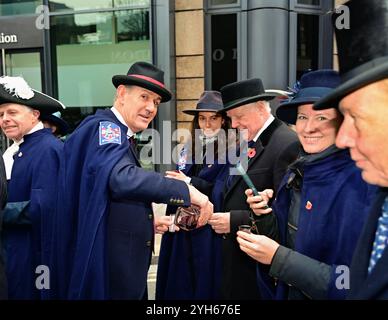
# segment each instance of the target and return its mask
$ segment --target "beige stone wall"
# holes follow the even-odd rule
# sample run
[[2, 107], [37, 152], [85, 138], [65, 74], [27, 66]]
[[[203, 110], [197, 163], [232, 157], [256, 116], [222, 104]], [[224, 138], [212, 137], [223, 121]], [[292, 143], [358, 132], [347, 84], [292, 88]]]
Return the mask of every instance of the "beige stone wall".
[[176, 72], [176, 80], [177, 128], [189, 128], [192, 116], [183, 114], [182, 110], [190, 108], [195, 108], [197, 100], [203, 91], [205, 86], [204, 75], [205, 77], [204, 64], [205, 63], [204, 56], [204, 5], [203, 0], [175, 0], [175, 50]]

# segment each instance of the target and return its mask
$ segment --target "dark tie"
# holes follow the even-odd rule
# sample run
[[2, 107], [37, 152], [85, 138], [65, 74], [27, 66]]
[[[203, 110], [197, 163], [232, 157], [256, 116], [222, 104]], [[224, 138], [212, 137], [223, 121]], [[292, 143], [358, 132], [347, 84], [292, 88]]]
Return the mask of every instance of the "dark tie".
[[129, 143], [132, 149], [136, 155], [136, 157], [138, 157], [137, 142], [135, 136], [136, 135], [132, 135], [132, 136], [128, 138]]
[[[226, 186], [227, 190], [229, 190], [233, 184], [237, 176], [238, 175], [229, 175], [226, 182]], [[248, 148], [252, 148], [255, 144], [255, 141], [251, 140], [249, 141], [248, 142]], [[247, 155], [245, 152], [240, 155], [243, 156], [247, 157]], [[237, 152], [239, 156], [239, 149]], [[248, 160], [249, 162], [249, 159]]]

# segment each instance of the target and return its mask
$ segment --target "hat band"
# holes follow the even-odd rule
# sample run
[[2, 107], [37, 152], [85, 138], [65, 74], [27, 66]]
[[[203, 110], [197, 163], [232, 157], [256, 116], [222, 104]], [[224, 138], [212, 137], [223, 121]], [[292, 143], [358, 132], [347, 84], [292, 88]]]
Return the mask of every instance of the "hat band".
[[128, 74], [128, 76], [130, 76], [142, 79], [150, 82], [159, 86], [163, 88], [165, 88], [164, 84], [150, 77], [144, 76], [145, 75], [132, 74]]
[[201, 109], [211, 109], [215, 111], [213, 112], [216, 112], [222, 109], [222, 104], [206, 103], [199, 102], [197, 105], [196, 110], [201, 111]]

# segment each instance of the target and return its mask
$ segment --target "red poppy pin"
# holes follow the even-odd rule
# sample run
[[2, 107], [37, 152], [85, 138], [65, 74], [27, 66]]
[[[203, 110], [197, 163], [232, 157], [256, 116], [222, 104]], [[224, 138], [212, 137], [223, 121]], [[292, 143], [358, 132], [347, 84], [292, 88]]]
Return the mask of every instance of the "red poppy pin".
[[313, 206], [311, 202], [309, 201], [308, 200], [305, 207], [307, 210], [311, 210]]
[[248, 152], [247, 154], [249, 159], [253, 158], [256, 154], [256, 152], [255, 148], [248, 148]]

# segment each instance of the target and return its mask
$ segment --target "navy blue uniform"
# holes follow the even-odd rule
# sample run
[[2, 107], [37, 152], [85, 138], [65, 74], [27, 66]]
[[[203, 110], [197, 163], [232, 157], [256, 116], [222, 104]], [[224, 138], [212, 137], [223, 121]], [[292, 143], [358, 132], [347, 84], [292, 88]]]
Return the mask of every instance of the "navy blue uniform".
[[[214, 232], [209, 224], [203, 227], [190, 231], [186, 231], [182, 230], [175, 233], [166, 233], [163, 235], [159, 258], [156, 291], [156, 299], [162, 300], [177, 299], [201, 299], [205, 300], [219, 298], [219, 292], [221, 268], [222, 236]], [[197, 189], [209, 196], [210, 200], [214, 205], [215, 212], [220, 211], [222, 207], [224, 182], [229, 173], [229, 165], [225, 164], [219, 164], [216, 160], [214, 164], [206, 164], [206, 159], [203, 160], [204, 164], [185, 164], [181, 161], [187, 158], [186, 147], [181, 151], [179, 169], [188, 176], [192, 177], [191, 182]], [[168, 210], [175, 210], [169, 207]]]
[[49, 253], [51, 249], [52, 221], [56, 205], [57, 189], [57, 180], [63, 144], [53, 136], [50, 129], [43, 129], [24, 136], [24, 141], [20, 146], [19, 150], [14, 156], [14, 161], [11, 178], [8, 184], [8, 202], [4, 214], [4, 244], [6, 255], [6, 270], [8, 282], [9, 299], [39, 299], [47, 294], [47, 290], [40, 291], [36, 287], [35, 280], [38, 275], [34, 272], [39, 265], [50, 266]]
[[99, 110], [96, 114], [85, 119], [73, 134], [66, 140], [64, 149], [65, 165], [61, 170], [62, 196], [57, 224], [56, 263], [56, 287], [58, 291], [58, 298], [83, 299], [142, 299], [146, 292], [146, 281], [153, 243], [153, 220], [151, 202], [165, 203], [186, 206], [190, 205], [188, 188], [184, 182], [165, 178], [159, 174], [141, 169], [135, 153], [126, 138], [127, 127], [121, 123], [110, 110]]

